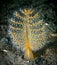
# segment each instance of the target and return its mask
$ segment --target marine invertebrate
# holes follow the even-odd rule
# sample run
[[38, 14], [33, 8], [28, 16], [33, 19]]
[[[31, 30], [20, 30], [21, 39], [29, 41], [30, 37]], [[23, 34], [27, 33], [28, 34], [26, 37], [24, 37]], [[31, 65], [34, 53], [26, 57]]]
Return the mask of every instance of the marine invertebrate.
[[34, 10], [36, 9], [25, 8], [23, 9], [19, 9], [19, 11], [15, 11], [13, 14], [13, 18], [12, 16], [9, 20], [9, 28], [8, 33], [14, 46], [18, 49], [22, 50], [24, 53], [24, 58], [29, 59], [29, 60], [34, 59], [34, 56], [33, 51], [36, 51], [44, 47], [47, 43], [51, 42], [51, 39], [49, 38], [50, 34], [54, 31], [50, 29], [50, 26], [47, 22], [46, 24], [44, 20], [38, 12], [39, 11]]

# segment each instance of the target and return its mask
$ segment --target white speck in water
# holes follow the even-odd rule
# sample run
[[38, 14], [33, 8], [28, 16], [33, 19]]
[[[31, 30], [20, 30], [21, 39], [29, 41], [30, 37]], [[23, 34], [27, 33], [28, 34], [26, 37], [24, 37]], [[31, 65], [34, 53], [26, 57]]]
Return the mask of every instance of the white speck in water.
[[28, 61], [27, 61], [28, 63], [30, 62]]
[[8, 51], [4, 49], [3, 51], [7, 53]]
[[45, 23], [45, 25], [48, 25], [48, 23]]

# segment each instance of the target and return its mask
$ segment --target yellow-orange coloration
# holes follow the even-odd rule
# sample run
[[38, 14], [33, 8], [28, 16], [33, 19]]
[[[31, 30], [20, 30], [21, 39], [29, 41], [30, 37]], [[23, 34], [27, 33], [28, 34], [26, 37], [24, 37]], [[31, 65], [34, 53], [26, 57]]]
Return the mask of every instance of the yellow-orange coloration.
[[[56, 36], [53, 34], [51, 34], [51, 32], [48, 28], [48, 24], [44, 22], [43, 18], [41, 18], [38, 12], [34, 12], [36, 11], [32, 9], [24, 9], [20, 11], [23, 15], [24, 13], [23, 17], [19, 12], [15, 11], [17, 12], [14, 12], [14, 16], [15, 17], [11, 18], [11, 23], [9, 27], [10, 27], [10, 28], [9, 32], [12, 40], [14, 44], [17, 48], [22, 50], [24, 53], [24, 58], [27, 60], [32, 60], [36, 57], [35, 56], [33, 52], [35, 52], [42, 48], [43, 48], [46, 43], [49, 43], [50, 39], [49, 41], [49, 35]], [[29, 15], [32, 14], [34, 15]], [[15, 18], [17, 19], [14, 19]]]
[[24, 57], [26, 60], [33, 60], [34, 59], [34, 55], [31, 49], [30, 50], [30, 46], [29, 43], [26, 43], [25, 46]]
[[20, 22], [18, 22], [13, 19], [11, 19], [11, 22], [14, 24], [23, 24]]
[[35, 10], [23, 9], [25, 10], [21, 12], [24, 13], [26, 15], [33, 14], [31, 13]]

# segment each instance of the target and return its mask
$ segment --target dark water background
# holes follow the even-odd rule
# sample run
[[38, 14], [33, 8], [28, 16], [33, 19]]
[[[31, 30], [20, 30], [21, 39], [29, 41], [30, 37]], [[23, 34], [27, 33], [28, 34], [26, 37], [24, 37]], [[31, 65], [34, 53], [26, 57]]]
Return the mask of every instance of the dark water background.
[[[39, 65], [37, 64], [42, 65], [57, 65], [57, 36], [53, 37], [55, 38], [52, 38], [56, 40], [54, 42], [49, 44], [50, 45], [46, 46], [48, 47], [43, 50], [40, 50], [39, 53], [41, 53], [36, 55], [39, 55], [37, 59], [29, 63], [25, 62], [27, 61], [24, 62], [24, 60], [22, 60], [19, 58], [20, 61], [18, 62], [22, 61], [23, 62], [19, 64], [16, 62], [18, 55], [19, 57], [19, 52], [17, 51], [13, 48], [11, 47], [13, 46], [7, 44], [10, 43], [10, 39], [8, 37], [7, 33], [8, 21], [8, 17], [9, 19], [12, 15], [13, 11], [19, 9], [17, 8], [28, 7], [38, 8], [40, 11], [40, 12], [43, 16], [43, 18], [47, 21], [45, 22], [49, 23], [53, 25], [51, 27], [55, 29], [55, 32], [53, 33], [57, 34], [57, 11], [56, 13], [57, 9], [57, 4], [56, 0], [51, 1], [53, 0], [6, 0], [8, 1], [4, 0], [5, 1], [1, 0], [0, 1], [0, 65], [23, 65], [21, 64], [26, 65], [24, 64], [29, 65]], [[9, 51], [9, 53], [5, 53], [3, 50], [5, 49]], [[14, 58], [16, 60], [13, 61]], [[2, 43], [1, 41], [2, 39]], [[16, 55], [17, 53], [17, 57]], [[12, 59], [11, 58], [12, 56]]]

